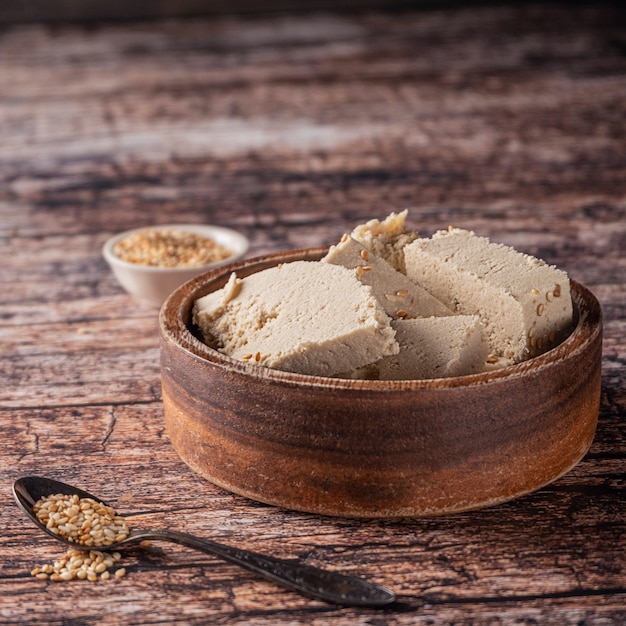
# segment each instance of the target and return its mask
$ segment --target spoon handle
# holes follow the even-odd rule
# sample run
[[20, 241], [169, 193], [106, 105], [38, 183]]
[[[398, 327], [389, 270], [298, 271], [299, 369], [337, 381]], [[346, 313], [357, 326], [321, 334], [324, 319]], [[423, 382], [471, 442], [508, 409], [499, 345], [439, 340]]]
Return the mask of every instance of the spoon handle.
[[320, 569], [291, 560], [280, 559], [210, 541], [177, 531], [165, 530], [141, 531], [132, 539], [150, 539], [170, 541], [211, 554], [259, 574], [265, 578], [276, 582], [310, 597], [346, 606], [380, 607], [392, 603], [395, 599], [395, 594], [386, 588], [355, 577]]

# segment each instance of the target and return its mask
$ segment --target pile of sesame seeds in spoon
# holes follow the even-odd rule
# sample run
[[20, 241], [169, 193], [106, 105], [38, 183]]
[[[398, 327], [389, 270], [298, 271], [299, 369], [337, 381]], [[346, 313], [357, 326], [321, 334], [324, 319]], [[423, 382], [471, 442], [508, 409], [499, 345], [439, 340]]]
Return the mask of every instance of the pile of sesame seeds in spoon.
[[78, 543], [86, 547], [96, 547], [110, 545], [126, 538], [129, 534], [129, 528], [124, 518], [118, 516], [113, 508], [105, 504], [89, 498], [81, 498], [76, 494], [71, 495], [63, 494], [54, 494], [39, 499], [33, 506], [33, 511], [41, 523], [54, 533], [62, 536], [70, 541]]
[[[110, 570], [121, 558], [120, 552], [105, 553], [93, 548], [107, 546], [127, 538], [130, 531], [124, 518], [118, 516], [113, 508], [90, 498], [82, 498], [75, 494], [53, 494], [40, 498], [33, 506], [33, 512], [41, 523], [51, 532], [86, 549], [69, 549], [65, 556], [52, 564], [42, 565], [34, 568], [30, 573], [38, 579], [55, 581], [88, 580], [93, 582], [99, 579], [105, 580], [111, 577]], [[125, 567], [115, 570], [114, 577], [120, 578], [126, 575]]]

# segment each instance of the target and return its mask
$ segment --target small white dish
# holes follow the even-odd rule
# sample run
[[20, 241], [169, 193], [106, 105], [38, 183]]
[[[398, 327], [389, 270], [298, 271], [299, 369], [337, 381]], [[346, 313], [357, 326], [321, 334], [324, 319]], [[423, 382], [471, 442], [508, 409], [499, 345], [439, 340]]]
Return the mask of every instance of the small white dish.
[[[247, 253], [250, 243], [244, 235], [228, 228], [210, 225], [192, 224], [165, 224], [167, 225], [148, 226], [122, 232], [111, 237], [105, 243], [101, 252], [121, 286], [129, 293], [142, 298], [158, 306], [164, 302], [170, 293], [187, 281], [216, 267], [239, 260]], [[132, 234], [149, 230], [172, 231], [183, 231], [207, 237], [232, 252], [232, 255], [220, 261], [193, 267], [167, 267], [143, 265], [122, 260], [114, 252], [116, 244]]]

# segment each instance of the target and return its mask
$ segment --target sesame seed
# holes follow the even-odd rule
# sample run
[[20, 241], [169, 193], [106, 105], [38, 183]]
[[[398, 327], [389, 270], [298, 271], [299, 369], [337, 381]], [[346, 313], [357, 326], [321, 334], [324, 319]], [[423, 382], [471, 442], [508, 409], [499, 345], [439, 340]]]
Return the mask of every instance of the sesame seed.
[[540, 303], [537, 307], [537, 308], [536, 312], [538, 316], [541, 316], [543, 313], [545, 308], [543, 303]]
[[539, 290], [535, 288], [534, 287], [531, 291], [532, 296], [533, 295], [537, 295], [539, 294]]
[[404, 297], [408, 295], [408, 290], [404, 289], [396, 291], [396, 295], [400, 297]]
[[341, 243], [346, 243], [348, 241], [349, 237], [350, 236], [346, 233], [344, 233], [341, 238]]
[[365, 248], [360, 251], [360, 255], [363, 260], [366, 261], [368, 260], [368, 252]]
[[560, 284], [556, 284], [555, 289], [554, 287], [553, 294], [556, 299], [557, 298], [561, 296], [561, 288]]
[[401, 310], [403, 309], [396, 311], [396, 316], [400, 318], [405, 318], [408, 316], [408, 312], [405, 310]]

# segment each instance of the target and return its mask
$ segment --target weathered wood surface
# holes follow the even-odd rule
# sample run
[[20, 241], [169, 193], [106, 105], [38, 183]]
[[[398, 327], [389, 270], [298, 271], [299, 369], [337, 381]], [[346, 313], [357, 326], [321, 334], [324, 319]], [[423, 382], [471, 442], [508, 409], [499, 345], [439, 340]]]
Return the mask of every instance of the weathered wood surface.
[[[279, 16], [88, 26], [14, 26], [0, 33], [0, 216], [2, 296], [0, 300], [0, 524], [0, 623], [109, 624], [615, 624], [626, 622], [626, 512], [624, 507], [626, 388], [626, 24], [617, 4], [570, 7], [536, 5], [393, 14]], [[252, 238], [252, 254], [331, 243], [357, 222], [408, 207], [411, 224], [426, 234], [449, 223], [473, 229], [558, 264], [595, 293], [603, 305], [605, 320], [602, 405], [596, 439], [587, 457], [565, 477], [531, 495], [493, 509], [427, 520], [361, 521], [325, 518], [275, 509], [231, 495], [203, 481], [184, 466], [169, 444], [162, 419], [156, 310], [122, 292], [100, 257], [100, 247], [111, 233], [147, 223], [177, 221], [210, 222], [238, 228]], [[137, 525], [166, 525], [258, 550], [362, 575], [396, 589], [400, 602], [385, 611], [342, 609], [306, 599], [211, 558], [168, 544], [124, 556], [129, 576], [116, 582], [45, 584], [28, 575], [33, 564], [53, 561], [64, 551], [34, 530], [13, 505], [9, 486], [16, 477], [33, 472], [72, 481], [108, 498]]]

